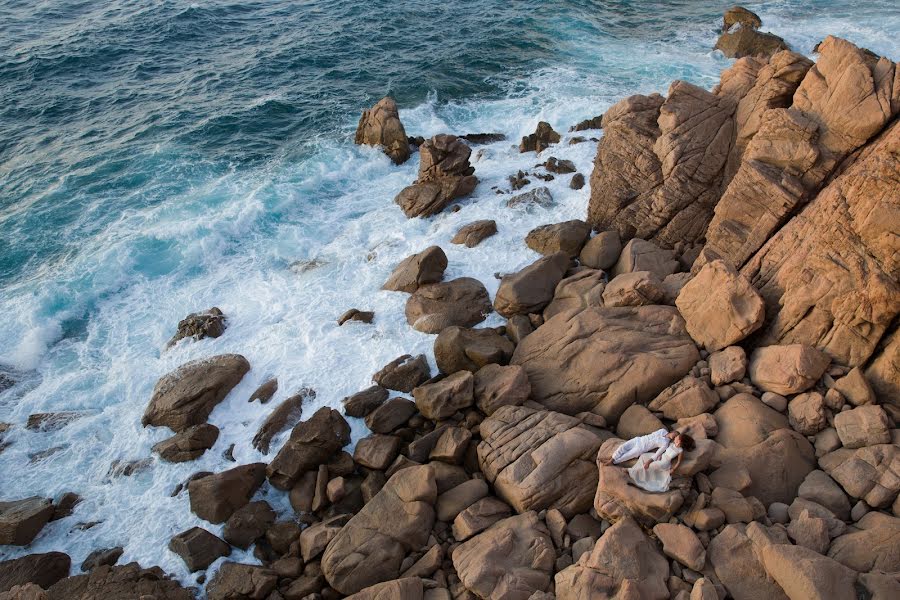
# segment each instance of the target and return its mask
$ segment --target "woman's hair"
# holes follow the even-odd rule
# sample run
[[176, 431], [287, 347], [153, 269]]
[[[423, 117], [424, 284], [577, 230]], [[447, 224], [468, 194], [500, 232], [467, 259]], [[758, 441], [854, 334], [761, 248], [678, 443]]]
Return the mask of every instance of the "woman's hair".
[[696, 446], [694, 439], [690, 436], [684, 433], [679, 433], [679, 437], [681, 441], [681, 447], [686, 451], [692, 451]]

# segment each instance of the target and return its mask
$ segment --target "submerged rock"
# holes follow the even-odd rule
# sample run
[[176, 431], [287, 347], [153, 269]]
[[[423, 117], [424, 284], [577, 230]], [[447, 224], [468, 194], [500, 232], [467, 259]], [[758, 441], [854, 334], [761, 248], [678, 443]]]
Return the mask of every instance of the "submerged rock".
[[540, 152], [553, 144], [559, 143], [561, 137], [547, 122], [541, 121], [538, 124], [535, 132], [522, 138], [519, 148], [520, 152]]
[[54, 511], [51, 500], [35, 497], [18, 500], [0, 502], [0, 545], [9, 545], [26, 546], [34, 539], [53, 515]]
[[182, 339], [191, 338], [195, 340], [199, 340], [205, 338], [218, 338], [223, 334], [227, 326], [225, 314], [218, 308], [214, 307], [206, 311], [197, 313], [192, 313], [178, 323], [177, 331], [167, 344], [167, 348], [172, 346]]

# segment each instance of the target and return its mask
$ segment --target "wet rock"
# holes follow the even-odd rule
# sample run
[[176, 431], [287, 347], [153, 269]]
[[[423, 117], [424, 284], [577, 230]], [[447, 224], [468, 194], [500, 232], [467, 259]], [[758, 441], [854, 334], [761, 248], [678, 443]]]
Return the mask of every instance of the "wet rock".
[[231, 547], [224, 541], [203, 528], [194, 527], [174, 536], [169, 543], [169, 549], [183, 559], [190, 572], [204, 570], [217, 559], [231, 554]]
[[16, 586], [21, 586], [31, 583], [45, 589], [69, 575], [71, 560], [69, 556], [61, 552], [48, 552], [50, 553], [31, 554], [15, 559], [0, 561], [0, 593], [7, 591]]
[[51, 500], [35, 496], [18, 500], [0, 502], [0, 545], [28, 546], [54, 514], [54, 510]]
[[84, 416], [84, 413], [72, 411], [65, 411], [61, 412], [37, 413], [29, 415], [26, 424], [26, 429], [33, 431], [48, 432], [59, 430], [74, 421]]
[[454, 326], [471, 327], [481, 322], [492, 310], [490, 298], [483, 284], [475, 279], [465, 277], [446, 282], [421, 286], [407, 301], [405, 313], [408, 322], [414, 329], [427, 333], [438, 333], [448, 327]]
[[575, 190], [579, 190], [583, 188], [585, 184], [585, 178], [583, 174], [579, 173], [575, 173], [570, 181], [569, 188]]
[[464, 245], [470, 248], [477, 246], [484, 240], [496, 234], [497, 228], [495, 220], [480, 220], [468, 224], [459, 229], [451, 240], [451, 243]]
[[421, 286], [441, 281], [448, 262], [447, 258], [443, 250], [437, 246], [432, 246], [419, 253], [410, 256], [400, 262], [382, 287], [385, 290], [413, 293]]
[[725, 348], [742, 340], [762, 326], [764, 315], [764, 304], [761, 297], [748, 281], [723, 261], [718, 260], [705, 264], [693, 279], [684, 286], [677, 298], [676, 305], [684, 318], [691, 337], [701, 346], [712, 352]]
[[410, 152], [409, 144], [405, 130], [400, 120], [396, 103], [391, 97], [384, 97], [370, 109], [364, 110], [360, 119], [355, 136], [355, 143], [360, 144], [380, 146], [395, 164], [401, 164], [409, 158]]
[[400, 575], [401, 563], [408, 552], [421, 550], [427, 541], [435, 516], [433, 507], [437, 497], [437, 487], [431, 466], [411, 466], [393, 475], [381, 491], [350, 520], [327, 546], [321, 562], [323, 573], [329, 585], [340, 593], [349, 595], [360, 591], [371, 585], [396, 578]]
[[324, 407], [315, 412], [309, 420], [300, 422], [294, 427], [288, 440], [282, 447], [274, 459], [267, 467], [266, 474], [271, 484], [280, 489], [290, 489], [303, 472], [312, 470], [325, 463], [350, 441], [350, 428], [338, 411]]
[[603, 416], [609, 423], [615, 423], [627, 407], [636, 402], [647, 402], [668, 386], [680, 380], [699, 360], [699, 353], [684, 329], [684, 322], [673, 307], [648, 306], [633, 308], [588, 308], [576, 314], [561, 314], [551, 319], [523, 340], [516, 348], [511, 364], [521, 365], [525, 370], [532, 388], [531, 398], [549, 409], [568, 414], [576, 414], [587, 411]]
[[384, 367], [373, 376], [373, 381], [384, 388], [407, 393], [430, 378], [430, 369], [424, 354], [413, 358], [410, 354], [399, 357]]
[[356, 321], [368, 324], [372, 323], [375, 313], [371, 311], [361, 311], [355, 308], [348, 309], [348, 310], [339, 317], [338, 322], [338, 326], [341, 326], [349, 321]]
[[368, 428], [375, 433], [387, 434], [392, 432], [406, 424], [409, 420], [417, 411], [416, 405], [410, 400], [403, 398], [394, 398], [389, 400], [366, 416], [365, 421]]
[[477, 178], [473, 175], [474, 169], [469, 163], [471, 150], [467, 144], [452, 135], [440, 134], [424, 142], [420, 148], [421, 159], [418, 180], [400, 192], [395, 201], [408, 217], [428, 217], [441, 211], [454, 199], [465, 196], [472, 192], [477, 184]]
[[502, 316], [509, 317], [516, 314], [526, 314], [538, 312], [546, 306], [552, 300], [555, 288], [562, 279], [569, 265], [569, 258], [563, 253], [559, 252], [540, 259], [516, 273], [504, 276], [500, 284], [494, 303], [494, 307]]
[[560, 135], [552, 129], [549, 123], [542, 121], [538, 124], [535, 132], [522, 138], [519, 148], [519, 152], [528, 152], [533, 151], [539, 153], [548, 147], [553, 144], [559, 143], [560, 139]]
[[421, 158], [418, 181], [439, 181], [448, 177], [461, 176], [459, 177], [470, 176], [474, 173], [474, 168], [470, 166], [469, 161], [471, 154], [471, 148], [460, 139], [455, 136], [447, 134], [439, 134], [425, 141], [420, 148], [420, 154]]
[[481, 598], [519, 597], [528, 598], [532, 593], [545, 591], [550, 584], [555, 560], [555, 552], [548, 531], [533, 510], [503, 520], [457, 547], [452, 554], [453, 564], [464, 586]]
[[225, 354], [206, 359], [201, 359], [189, 362], [161, 378], [156, 385], [149, 404], [142, 419], [142, 425], [166, 426], [176, 432], [180, 432], [193, 425], [204, 423], [215, 406], [224, 399], [250, 369], [250, 364], [243, 356], [232, 354]]
[[413, 184], [405, 188], [396, 196], [395, 201], [408, 218], [423, 217], [429, 217], [441, 212], [455, 199], [467, 196], [474, 190], [477, 184], [477, 178], [472, 175], [463, 177], [446, 177], [438, 181], [429, 181]]
[[764, 391], [785, 395], [795, 394], [809, 389], [822, 376], [830, 361], [828, 357], [813, 347], [801, 344], [792, 344], [783, 346], [769, 346], [757, 348], [751, 355], [748, 373], [754, 385]]
[[588, 241], [583, 248], [579, 256], [580, 263], [590, 268], [607, 270], [613, 267], [618, 260], [622, 250], [622, 246], [618, 232], [614, 231], [602, 231]]
[[80, 568], [82, 572], [89, 572], [101, 566], [114, 566], [125, 551], [121, 546], [112, 548], [96, 550], [90, 553], [82, 563]]
[[248, 402], [258, 401], [262, 404], [266, 404], [275, 394], [278, 388], [278, 382], [276, 378], [273, 378], [266, 381], [255, 390], [248, 400]]
[[595, 597], [621, 598], [630, 597], [651, 600], [663, 600], [670, 597], [666, 584], [669, 574], [669, 563], [632, 519], [624, 519], [608, 529], [589, 553], [583, 554], [575, 564], [558, 573], [555, 579], [557, 597], [561, 599]]
[[195, 595], [192, 589], [184, 588], [176, 581], [170, 580], [158, 566], [143, 570], [136, 562], [121, 566], [101, 566], [86, 574], [65, 578], [50, 586], [46, 593], [50, 600], [77, 599], [153, 598], [160, 600], [192, 600]]
[[582, 131], [594, 129], [602, 129], [602, 120], [603, 114], [581, 121], [570, 129], [570, 131]]
[[317, 393], [309, 388], [303, 388], [300, 392], [286, 399], [269, 415], [255, 435], [252, 441], [253, 447], [265, 455], [269, 452], [271, 440], [287, 428], [292, 427], [299, 421], [302, 414], [302, 405], [306, 399], [315, 399]]
[[506, 140], [506, 136], [501, 133], [476, 133], [472, 134], [466, 134], [459, 137], [473, 145], [489, 144]]
[[561, 252], [573, 258], [579, 254], [590, 236], [591, 228], [585, 222], [576, 219], [559, 223], [540, 226], [530, 231], [525, 238], [526, 245], [533, 250], [546, 256]]
[[157, 453], [162, 460], [175, 463], [195, 460], [214, 445], [219, 435], [219, 429], [211, 424], [204, 423], [199, 425], [192, 426], [169, 438], [154, 445], [151, 450]]
[[455, 373], [439, 381], [421, 386], [413, 390], [416, 406], [423, 416], [434, 421], [448, 418], [457, 412], [471, 406], [474, 402], [473, 388], [474, 384], [474, 375], [469, 371], [464, 370]]
[[480, 424], [481, 441], [477, 447], [478, 463], [488, 482], [492, 484], [497, 495], [513, 506], [518, 512], [555, 508], [568, 517], [589, 510], [597, 483], [597, 471], [593, 460], [603, 440], [600, 436], [581, 425], [580, 419], [553, 412], [536, 410], [522, 406], [503, 406]]
[[489, 364], [499, 364], [504, 365], [508, 363], [514, 351], [514, 345], [505, 337], [499, 334], [493, 329], [474, 329], [455, 326], [443, 329], [437, 337], [434, 346], [435, 359], [438, 367], [442, 372], [451, 374], [461, 370], [465, 370], [474, 372]]
[[506, 204], [508, 208], [514, 208], [521, 207], [528, 211], [535, 206], [543, 208], [550, 208], [557, 205], [550, 191], [547, 187], [539, 187], [527, 192], [513, 196], [508, 200]]
[[730, 31], [733, 27], [737, 26], [741, 28], [758, 29], [762, 24], [760, 17], [755, 13], [741, 6], [734, 6], [725, 11], [723, 18], [723, 24], [722, 33]]
[[191, 511], [201, 518], [213, 523], [223, 523], [238, 509], [247, 504], [252, 496], [265, 479], [265, 463], [255, 463], [241, 466], [191, 481], [188, 485]]
[[560, 159], [550, 156], [543, 165], [546, 170], [552, 173], [563, 174], [573, 173], [577, 170], [573, 162], [569, 160]]
[[388, 390], [379, 385], [378, 384], [343, 399], [342, 404], [344, 408], [344, 412], [346, 416], [361, 418], [366, 416], [385, 402], [389, 396]]
[[278, 579], [277, 574], [272, 570], [264, 567], [231, 562], [225, 562], [207, 584], [206, 590], [209, 600], [232, 600], [236, 599], [259, 600], [266, 600], [277, 585]]
[[245, 550], [251, 546], [255, 541], [262, 537], [270, 526], [275, 522], [276, 514], [269, 504], [264, 501], [254, 501], [239, 508], [226, 520], [223, 531], [223, 537], [229, 544]]
[[225, 315], [216, 306], [206, 311], [197, 313], [192, 313], [178, 323], [176, 334], [171, 338], [167, 344], [167, 348], [172, 346], [182, 339], [189, 338], [196, 340], [207, 338], [218, 338], [223, 334], [227, 326]]

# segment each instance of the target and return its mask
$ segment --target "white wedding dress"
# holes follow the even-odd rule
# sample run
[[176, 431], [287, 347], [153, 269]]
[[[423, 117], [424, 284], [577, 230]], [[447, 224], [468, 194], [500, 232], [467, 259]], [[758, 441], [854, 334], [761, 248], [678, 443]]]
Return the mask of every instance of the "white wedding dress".
[[[654, 453], [648, 452], [640, 456], [636, 464], [627, 471], [638, 487], [651, 492], [664, 492], [668, 491], [671, 480], [672, 463], [683, 450], [677, 446], [673, 444]], [[644, 464], [647, 459], [652, 461], [649, 467], [645, 469]]]

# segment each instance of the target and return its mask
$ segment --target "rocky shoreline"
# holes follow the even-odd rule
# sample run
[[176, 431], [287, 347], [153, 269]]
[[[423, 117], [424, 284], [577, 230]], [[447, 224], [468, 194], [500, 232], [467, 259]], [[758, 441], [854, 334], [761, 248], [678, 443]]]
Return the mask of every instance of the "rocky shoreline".
[[[195, 474], [174, 492], [201, 520], [224, 525], [221, 537], [199, 526], [174, 535], [169, 544], [205, 589], [183, 587], [157, 567], [118, 564], [123, 548], [98, 548], [72, 577], [71, 557], [59, 551], [0, 561], [0, 600], [127, 598], [240, 600], [376, 600], [655, 598], [718, 599], [900, 598], [900, 132], [900, 71], [893, 62], [834, 36], [820, 42], [816, 62], [792, 51], [751, 12], [737, 7], [726, 12], [718, 48], [737, 59], [711, 92], [676, 80], [665, 95], [626, 97], [602, 115], [572, 127], [582, 133], [602, 128], [591, 175], [552, 154], [563, 138], [546, 122], [520, 141], [519, 152], [537, 154], [535, 168], [510, 175], [507, 206], [530, 211], [553, 204], [552, 193], [538, 181], [563, 177], [575, 189], [591, 181], [585, 218], [535, 227], [522, 242], [543, 257], [515, 273], [504, 273], [493, 300], [482, 282], [468, 276], [445, 280], [449, 258], [436, 244], [400, 262], [382, 289], [408, 295], [404, 316], [413, 329], [434, 336], [434, 373], [426, 356], [403, 355], [373, 374], [372, 386], [344, 399], [343, 406], [302, 414], [317, 392], [304, 388], [269, 409], [279, 382], [270, 379], [248, 398], [270, 414], [250, 444], [272, 460]], [[446, 210], [465, 210], [465, 199], [479, 184], [472, 162], [473, 147], [500, 140], [496, 134], [438, 135], [426, 140], [407, 136], [394, 101], [387, 97], [362, 114], [355, 142], [379, 146], [397, 165], [419, 152], [419, 175], [394, 200], [408, 218], [427, 218]], [[110, 467], [113, 475], [135, 473], [151, 461], [192, 462], [214, 446], [220, 432], [207, 418], [253, 367], [239, 354], [223, 354], [187, 363], [159, 380], [142, 419], [144, 427], [167, 427], [175, 434], [152, 448], [156, 457]], [[630, 484], [626, 468], [604, 464], [620, 444], [663, 427], [687, 432], [696, 440], [664, 493], [649, 493]], [[29, 498], [0, 502], [0, 543], [27, 547], [49, 521], [70, 514], [80, 498], [70, 493], [58, 499]], [[216, 307], [182, 319], [169, 345], [228, 335], [227, 316]], [[472, 248], [498, 231], [495, 221], [481, 220], [464, 225], [449, 242]], [[78, 418], [78, 413], [46, 413], [29, 417], [27, 428], [44, 431]], [[295, 514], [281, 516], [256, 493], [264, 486], [286, 496]], [[348, 308], [337, 323], [377, 319], [366, 307]], [[218, 562], [234, 550], [251, 550], [258, 563]], [[371, 433], [352, 444], [348, 419], [362, 419]], [[507, 319], [501, 328], [478, 327], [492, 311]]]

